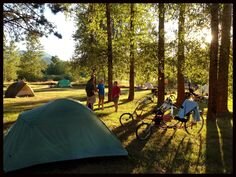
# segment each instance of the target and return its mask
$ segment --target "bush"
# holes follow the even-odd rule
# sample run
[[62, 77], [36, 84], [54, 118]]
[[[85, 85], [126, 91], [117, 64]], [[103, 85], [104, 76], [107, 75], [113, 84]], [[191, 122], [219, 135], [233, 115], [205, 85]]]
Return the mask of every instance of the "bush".
[[64, 74], [62, 75], [45, 75], [43, 79], [45, 81], [49, 80], [58, 81], [62, 79], [67, 79], [71, 81], [71, 82], [76, 80], [73, 78], [74, 77], [68, 74]]
[[44, 78], [45, 81], [51, 80], [56, 81], [58, 81], [64, 78], [64, 76], [62, 75], [45, 75]]

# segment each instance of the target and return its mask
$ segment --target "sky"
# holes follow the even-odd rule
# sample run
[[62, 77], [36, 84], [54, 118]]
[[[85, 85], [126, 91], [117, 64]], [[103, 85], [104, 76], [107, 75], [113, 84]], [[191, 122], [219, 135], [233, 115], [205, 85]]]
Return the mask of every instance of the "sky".
[[[53, 56], [57, 56], [62, 60], [66, 61], [71, 59], [73, 55], [74, 51], [74, 42], [72, 38], [72, 36], [75, 31], [75, 26], [72, 18], [66, 18], [64, 14], [60, 12], [56, 14], [52, 14], [49, 8], [45, 8], [45, 16], [48, 20], [56, 25], [56, 31], [58, 31], [61, 35], [62, 33], [62, 39], [57, 38], [57, 37], [52, 34], [47, 37], [49, 38], [43, 37], [40, 40], [45, 52]], [[178, 26], [176, 21], [176, 23], [171, 22], [170, 24], [166, 24], [165, 26], [166, 30], [166, 38], [170, 40], [175, 38], [174, 30], [175, 31], [176, 31]], [[199, 34], [195, 34], [194, 36], [198, 38], [201, 36], [202, 37], [207, 39], [205, 39], [209, 44], [211, 40], [211, 38], [210, 31], [206, 29], [207, 30], [201, 30], [203, 31]], [[18, 46], [21, 50], [25, 50], [26, 49], [23, 43], [19, 43]], [[155, 21], [154, 24], [156, 23], [158, 29], [158, 25]]]
[[[60, 12], [54, 15], [51, 12], [48, 8], [45, 8], [45, 14], [44, 14], [48, 21], [49, 21], [55, 24], [57, 28], [55, 29], [62, 35], [62, 39], [57, 38], [57, 37], [52, 34], [47, 37], [49, 38], [44, 37], [40, 38], [40, 41], [43, 47], [45, 52], [53, 56], [57, 56], [62, 60], [70, 60], [70, 58], [72, 58], [74, 51], [74, 42], [72, 38], [72, 35], [75, 31], [75, 27], [73, 21], [69, 17], [67, 20], [64, 14]], [[26, 48], [24, 44], [19, 42], [18, 46], [21, 50], [25, 50]]]

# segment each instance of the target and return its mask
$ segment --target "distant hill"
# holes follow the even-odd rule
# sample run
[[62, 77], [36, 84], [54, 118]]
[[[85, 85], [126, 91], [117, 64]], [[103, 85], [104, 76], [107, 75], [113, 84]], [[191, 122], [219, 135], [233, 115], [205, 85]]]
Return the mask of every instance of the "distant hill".
[[[51, 62], [51, 58], [52, 56], [46, 52], [43, 52], [43, 54], [42, 59], [48, 64], [52, 63]], [[20, 50], [20, 52], [22, 55], [25, 51], [24, 50]]]
[[44, 54], [42, 58], [47, 64], [50, 64], [51, 62], [51, 57], [53, 57], [49, 54], [45, 52], [44, 53]]

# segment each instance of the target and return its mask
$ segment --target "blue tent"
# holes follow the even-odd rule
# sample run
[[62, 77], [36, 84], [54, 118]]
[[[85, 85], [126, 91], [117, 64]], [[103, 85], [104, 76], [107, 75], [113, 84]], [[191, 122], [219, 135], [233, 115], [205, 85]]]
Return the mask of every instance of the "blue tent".
[[66, 79], [61, 79], [63, 80], [59, 80], [57, 84], [57, 87], [62, 88], [72, 87], [71, 84], [70, 80]]

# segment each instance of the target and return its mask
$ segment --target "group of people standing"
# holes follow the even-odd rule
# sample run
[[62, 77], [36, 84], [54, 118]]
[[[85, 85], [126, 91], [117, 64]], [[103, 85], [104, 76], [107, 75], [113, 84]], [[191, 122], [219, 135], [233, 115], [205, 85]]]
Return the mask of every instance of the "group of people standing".
[[[96, 79], [95, 75], [92, 75], [90, 79], [87, 83], [86, 85], [87, 103], [88, 108], [89, 108], [92, 110], [94, 110], [94, 104], [96, 101], [96, 95], [98, 94], [98, 108], [99, 110], [101, 106], [103, 111], [104, 107], [104, 105], [105, 89], [104, 80], [102, 79], [100, 80], [98, 85], [96, 85]], [[121, 91], [120, 93], [120, 88], [117, 81], [115, 81], [113, 86], [112, 89], [112, 94], [111, 96], [114, 103], [115, 108], [115, 112], [119, 111], [118, 110], [118, 104], [119, 98]]]

